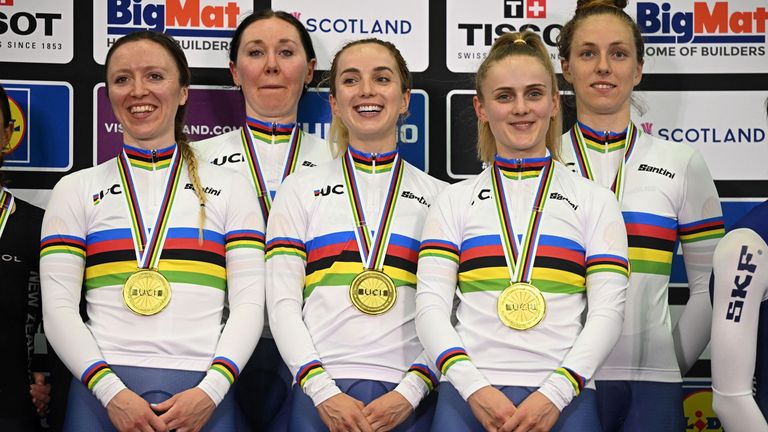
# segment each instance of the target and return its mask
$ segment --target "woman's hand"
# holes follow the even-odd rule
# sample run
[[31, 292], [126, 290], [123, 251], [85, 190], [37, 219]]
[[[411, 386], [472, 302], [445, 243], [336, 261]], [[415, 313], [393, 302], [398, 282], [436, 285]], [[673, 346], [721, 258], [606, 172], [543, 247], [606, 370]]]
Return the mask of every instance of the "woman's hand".
[[358, 432], [373, 432], [373, 430], [363, 413], [364, 406], [362, 402], [351, 397], [344, 393], [339, 393], [324, 401], [317, 406], [318, 412], [322, 421], [328, 428], [330, 432], [345, 432], [349, 431]]
[[368, 404], [363, 410], [363, 414], [373, 430], [377, 432], [385, 432], [394, 428], [404, 421], [413, 412], [413, 408], [408, 400], [399, 393], [393, 390], [386, 393]]
[[485, 386], [471, 394], [467, 401], [474, 415], [483, 427], [489, 432], [495, 432], [515, 413], [517, 409], [513, 403], [499, 390], [491, 386]]
[[166, 423], [169, 429], [175, 430], [178, 432], [197, 432], [206, 424], [216, 407], [214, 403], [208, 395], [197, 386], [179, 393], [167, 400], [154, 406], [155, 411], [162, 412], [160, 419]]
[[503, 432], [548, 432], [555, 424], [559, 418], [560, 412], [556, 406], [544, 395], [537, 391], [529, 395], [519, 406], [515, 413], [498, 431]]
[[121, 432], [126, 431], [130, 431], [151, 432], [160, 431], [164, 432], [169, 430], [164, 421], [155, 414], [150, 407], [149, 403], [135, 393], [128, 389], [123, 389], [118, 394], [113, 397], [107, 405], [107, 412], [110, 420], [117, 430]]
[[50, 399], [50, 391], [51, 389], [50, 384], [45, 384], [45, 377], [43, 373], [37, 372], [33, 372], [33, 378], [34, 382], [30, 385], [30, 394], [32, 398], [32, 401], [35, 406], [38, 415], [42, 416], [47, 412]]

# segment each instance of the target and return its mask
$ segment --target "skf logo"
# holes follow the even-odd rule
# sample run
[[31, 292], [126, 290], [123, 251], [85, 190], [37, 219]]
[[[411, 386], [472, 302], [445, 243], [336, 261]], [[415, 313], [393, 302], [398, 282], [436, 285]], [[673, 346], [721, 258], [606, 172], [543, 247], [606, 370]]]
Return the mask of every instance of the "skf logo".
[[[237, 25], [237, 18], [240, 13], [240, 8], [236, 2], [229, 2], [224, 5], [201, 5], [201, 0], [170, 0], [159, 2], [155, 0], [109, 0], [107, 4], [107, 35], [122, 35], [147, 28], [174, 36], [187, 37], [204, 37], [227, 38], [231, 37], [234, 29]], [[210, 0], [202, 0], [211, 4]]]
[[504, 18], [546, 18], [546, 0], [503, 0], [504, 4]]
[[766, 23], [768, 19], [768, 13], [765, 7], [758, 7], [753, 10], [732, 10], [728, 8], [732, 2], [722, 1], [715, 2], [711, 7], [707, 2], [694, 2], [693, 11], [685, 11], [673, 12], [670, 3], [661, 3], [641, 2], [637, 3], [637, 22], [644, 38], [647, 43], [669, 44], [683, 44], [687, 43], [706, 44], [740, 43], [757, 44], [762, 44], [766, 42]]
[[344, 193], [343, 184], [338, 184], [333, 186], [329, 185], [319, 189], [314, 190], [314, 197], [321, 196], [327, 196], [331, 194], [331, 193], [335, 194], [340, 195]]
[[648, 122], [640, 123], [644, 133], [649, 134], [649, 135], [653, 133], [653, 123]]
[[118, 195], [122, 193], [120, 184], [113, 184], [112, 186], [106, 189], [100, 191], [92, 195], [92, 201], [94, 206], [100, 204], [101, 200], [107, 195]]
[[10, 116], [13, 123], [13, 127], [11, 137], [7, 148], [0, 149], [0, 152], [9, 154], [18, 148], [25, 136], [27, 125], [26, 117], [22, 108], [18, 102], [14, 99], [12, 95], [15, 92], [7, 91], [10, 108]]
[[[731, 301], [728, 306], [726, 314], [726, 319], [736, 322], [740, 322], [743, 307], [747, 292], [746, 291], [752, 280], [754, 272], [756, 271], [756, 265], [751, 263], [753, 256], [749, 251], [748, 246], [743, 245], [741, 249], [739, 260], [737, 264], [737, 274], [733, 281], [734, 287], [731, 291]], [[759, 249], [758, 254], [763, 253]]]
[[684, 403], [684, 413], [686, 420], [686, 431], [695, 432], [706, 432], [723, 431], [722, 425], [712, 408], [712, 394], [711, 390], [700, 390], [692, 393], [685, 398]]

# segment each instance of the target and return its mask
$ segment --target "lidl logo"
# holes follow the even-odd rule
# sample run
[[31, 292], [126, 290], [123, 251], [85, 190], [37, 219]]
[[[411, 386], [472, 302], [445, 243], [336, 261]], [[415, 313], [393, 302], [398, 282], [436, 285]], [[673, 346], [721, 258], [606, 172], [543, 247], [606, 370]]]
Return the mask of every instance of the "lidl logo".
[[9, 95], [8, 99], [10, 107], [10, 117], [13, 123], [13, 127], [11, 137], [7, 148], [2, 149], [2, 153], [9, 153], [17, 149], [25, 137], [25, 135], [27, 124], [26, 116], [20, 104], [13, 97]]
[[503, 0], [504, 16], [506, 18], [546, 18], [546, 0]]
[[68, 171], [72, 165], [72, 88], [70, 84], [58, 82], [24, 81], [3, 81], [2, 84], [9, 97], [11, 109], [11, 117], [14, 121], [13, 130], [8, 150], [4, 157], [4, 169], [20, 171]]
[[708, 389], [703, 389], [690, 393], [684, 400], [684, 413], [686, 421], [686, 431], [698, 432], [723, 431], [722, 425], [716, 414], [712, 408], [712, 391]]

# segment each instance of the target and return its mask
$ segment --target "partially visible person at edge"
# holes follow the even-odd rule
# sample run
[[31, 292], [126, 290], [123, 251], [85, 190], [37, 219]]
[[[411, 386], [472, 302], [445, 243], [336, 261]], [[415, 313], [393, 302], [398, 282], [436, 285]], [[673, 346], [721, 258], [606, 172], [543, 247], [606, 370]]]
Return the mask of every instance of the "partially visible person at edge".
[[[638, 26], [624, 10], [627, 1], [580, 0], [573, 18], [564, 25], [558, 41], [563, 75], [575, 93], [577, 122], [562, 138], [562, 161], [577, 173], [613, 191], [621, 207], [627, 228], [631, 274], [621, 338], [596, 376], [598, 403], [605, 431], [632, 430], [676, 431], [685, 429], [683, 413], [682, 376], [696, 361], [708, 342], [711, 316], [707, 287], [715, 245], [724, 233], [721, 208], [713, 180], [701, 155], [689, 145], [664, 141], [641, 131], [631, 119], [631, 101], [633, 88], [640, 83], [643, 71], [643, 40]], [[690, 295], [680, 319], [674, 329], [670, 319], [668, 293], [671, 266], [678, 238], [681, 242]]]
[[[7, 432], [38, 431], [40, 424], [39, 416], [45, 415], [50, 397], [50, 386], [46, 384], [43, 372], [32, 372], [35, 335], [41, 316], [39, 273], [39, 240], [43, 214], [42, 210], [13, 196], [10, 190], [5, 188], [6, 183], [0, 173], [0, 255], [11, 258], [0, 260], [0, 274], [2, 278], [3, 300], [0, 304], [0, 322], [3, 329], [0, 333], [0, 344], [3, 348], [4, 377], [0, 384], [0, 430]], [[14, 124], [11, 114], [9, 100], [5, 91], [0, 85], [0, 169], [10, 144]]]
[[[432, 431], [601, 431], [591, 379], [619, 337], [628, 280], [626, 233], [618, 206], [610, 192], [572, 173], [558, 159], [561, 120], [556, 76], [546, 48], [539, 35], [529, 32], [507, 33], [497, 39], [477, 72], [474, 105], [478, 119], [478, 155], [489, 166], [476, 177], [447, 187], [429, 211], [423, 233], [419, 258], [416, 325], [421, 342], [443, 375]], [[455, 328], [450, 319], [454, 296], [459, 298]]]
[[[171, 36], [144, 30], [120, 38], [110, 49], [106, 58], [106, 86], [113, 111], [123, 127], [124, 146], [117, 157], [99, 165], [65, 176], [54, 188], [43, 222], [41, 261], [43, 309], [47, 337], [74, 376], [69, 395], [64, 431], [100, 431], [125, 430], [234, 431], [242, 417], [229, 390], [254, 348], [261, 330], [263, 317], [264, 221], [256, 202], [240, 198], [249, 185], [244, 177], [207, 164], [199, 164], [182, 130], [190, 80], [186, 57]], [[83, 323], [77, 310], [84, 283], [89, 322]], [[225, 302], [229, 307], [229, 320], [221, 326]], [[112, 184], [122, 193], [100, 193]]]
[[[710, 283], [713, 311], [711, 355], [713, 407], [725, 430], [732, 431], [757, 431], [768, 432], [768, 202], [763, 202], [743, 217], [719, 243], [715, 251], [713, 261], [713, 273]], [[768, 117], [768, 101], [766, 101], [766, 114]]]
[[295, 378], [289, 431], [372, 431], [377, 430], [428, 431], [434, 408], [434, 397], [428, 395], [437, 382], [436, 372], [424, 355], [414, 326], [416, 273], [419, 236], [428, 207], [444, 184], [405, 162], [397, 146], [397, 122], [407, 113], [412, 83], [404, 58], [393, 44], [376, 39], [361, 39], [346, 44], [334, 57], [328, 79], [332, 119], [330, 138], [340, 158], [288, 177], [279, 191], [269, 222], [267, 246], [267, 300], [271, 327], [276, 343]]
[[[284, 178], [296, 170], [316, 166], [333, 158], [329, 146], [319, 138], [303, 132], [297, 120], [298, 102], [312, 79], [316, 61], [315, 51], [308, 31], [294, 16], [285, 12], [266, 9], [245, 17], [236, 29], [230, 46], [229, 65], [234, 83], [240, 87], [245, 100], [245, 115], [243, 128], [192, 144], [203, 160], [236, 170], [251, 180], [254, 199], [259, 202], [266, 218], [277, 191]], [[266, 321], [260, 342], [242, 372], [235, 390], [236, 397], [253, 430], [278, 432], [286, 429], [292, 377], [280, 355]]]

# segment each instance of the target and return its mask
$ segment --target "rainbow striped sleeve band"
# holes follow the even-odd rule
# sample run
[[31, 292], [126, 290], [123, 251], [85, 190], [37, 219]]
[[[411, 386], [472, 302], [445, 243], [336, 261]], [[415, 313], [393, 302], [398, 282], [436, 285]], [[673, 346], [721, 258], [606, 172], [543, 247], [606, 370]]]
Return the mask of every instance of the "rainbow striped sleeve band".
[[84, 239], [75, 236], [57, 235], [52, 235], [41, 239], [41, 250], [40, 254], [41, 258], [47, 255], [55, 253], [63, 253], [78, 256], [85, 259], [86, 255], [86, 243]]
[[469, 361], [469, 358], [465, 350], [461, 347], [453, 347], [446, 350], [438, 356], [436, 364], [442, 375], [446, 375], [449, 369], [455, 364], [462, 361]]
[[626, 258], [621, 256], [606, 254], [596, 255], [591, 256], [586, 259], [586, 267], [587, 265], [586, 274], [589, 275], [601, 272], [611, 272], [620, 274], [626, 277], [629, 277], [629, 264]]
[[419, 254], [419, 258], [428, 257], [438, 257], [450, 260], [458, 264], [459, 262], [459, 250], [458, 246], [448, 241], [432, 239], [428, 239], [421, 242]]
[[266, 247], [266, 259], [269, 259], [277, 255], [289, 255], [301, 258], [302, 260], [306, 260], [306, 249], [304, 244], [301, 240], [284, 237], [278, 237], [267, 242]]
[[300, 367], [296, 375], [296, 382], [303, 388], [307, 382], [312, 378], [321, 374], [325, 372], [323, 367], [319, 360], [313, 360]]
[[227, 233], [225, 237], [226, 249], [228, 251], [239, 248], [250, 248], [264, 250], [265, 237], [264, 233], [254, 230], [238, 230]]
[[435, 373], [427, 366], [423, 364], [413, 363], [407, 372], [414, 374], [421, 379], [422, 379], [427, 386], [430, 392], [436, 388], [438, 384], [438, 379]]
[[717, 239], [723, 237], [725, 233], [724, 223], [722, 217], [717, 217], [686, 224], [679, 225], [678, 230], [681, 243], [688, 243], [712, 239]]
[[100, 380], [106, 376], [114, 373], [109, 366], [105, 361], [97, 361], [85, 370], [81, 376], [81, 380], [88, 389], [92, 391], [93, 389]]
[[584, 378], [568, 368], [562, 367], [555, 370], [555, 374], [561, 375], [567, 379], [573, 387], [576, 396], [578, 396], [583, 389], [585, 384]]
[[210, 367], [210, 369], [220, 373], [227, 379], [231, 386], [237, 379], [239, 375], [239, 369], [235, 363], [231, 360], [225, 357], [220, 356], [214, 358]]

